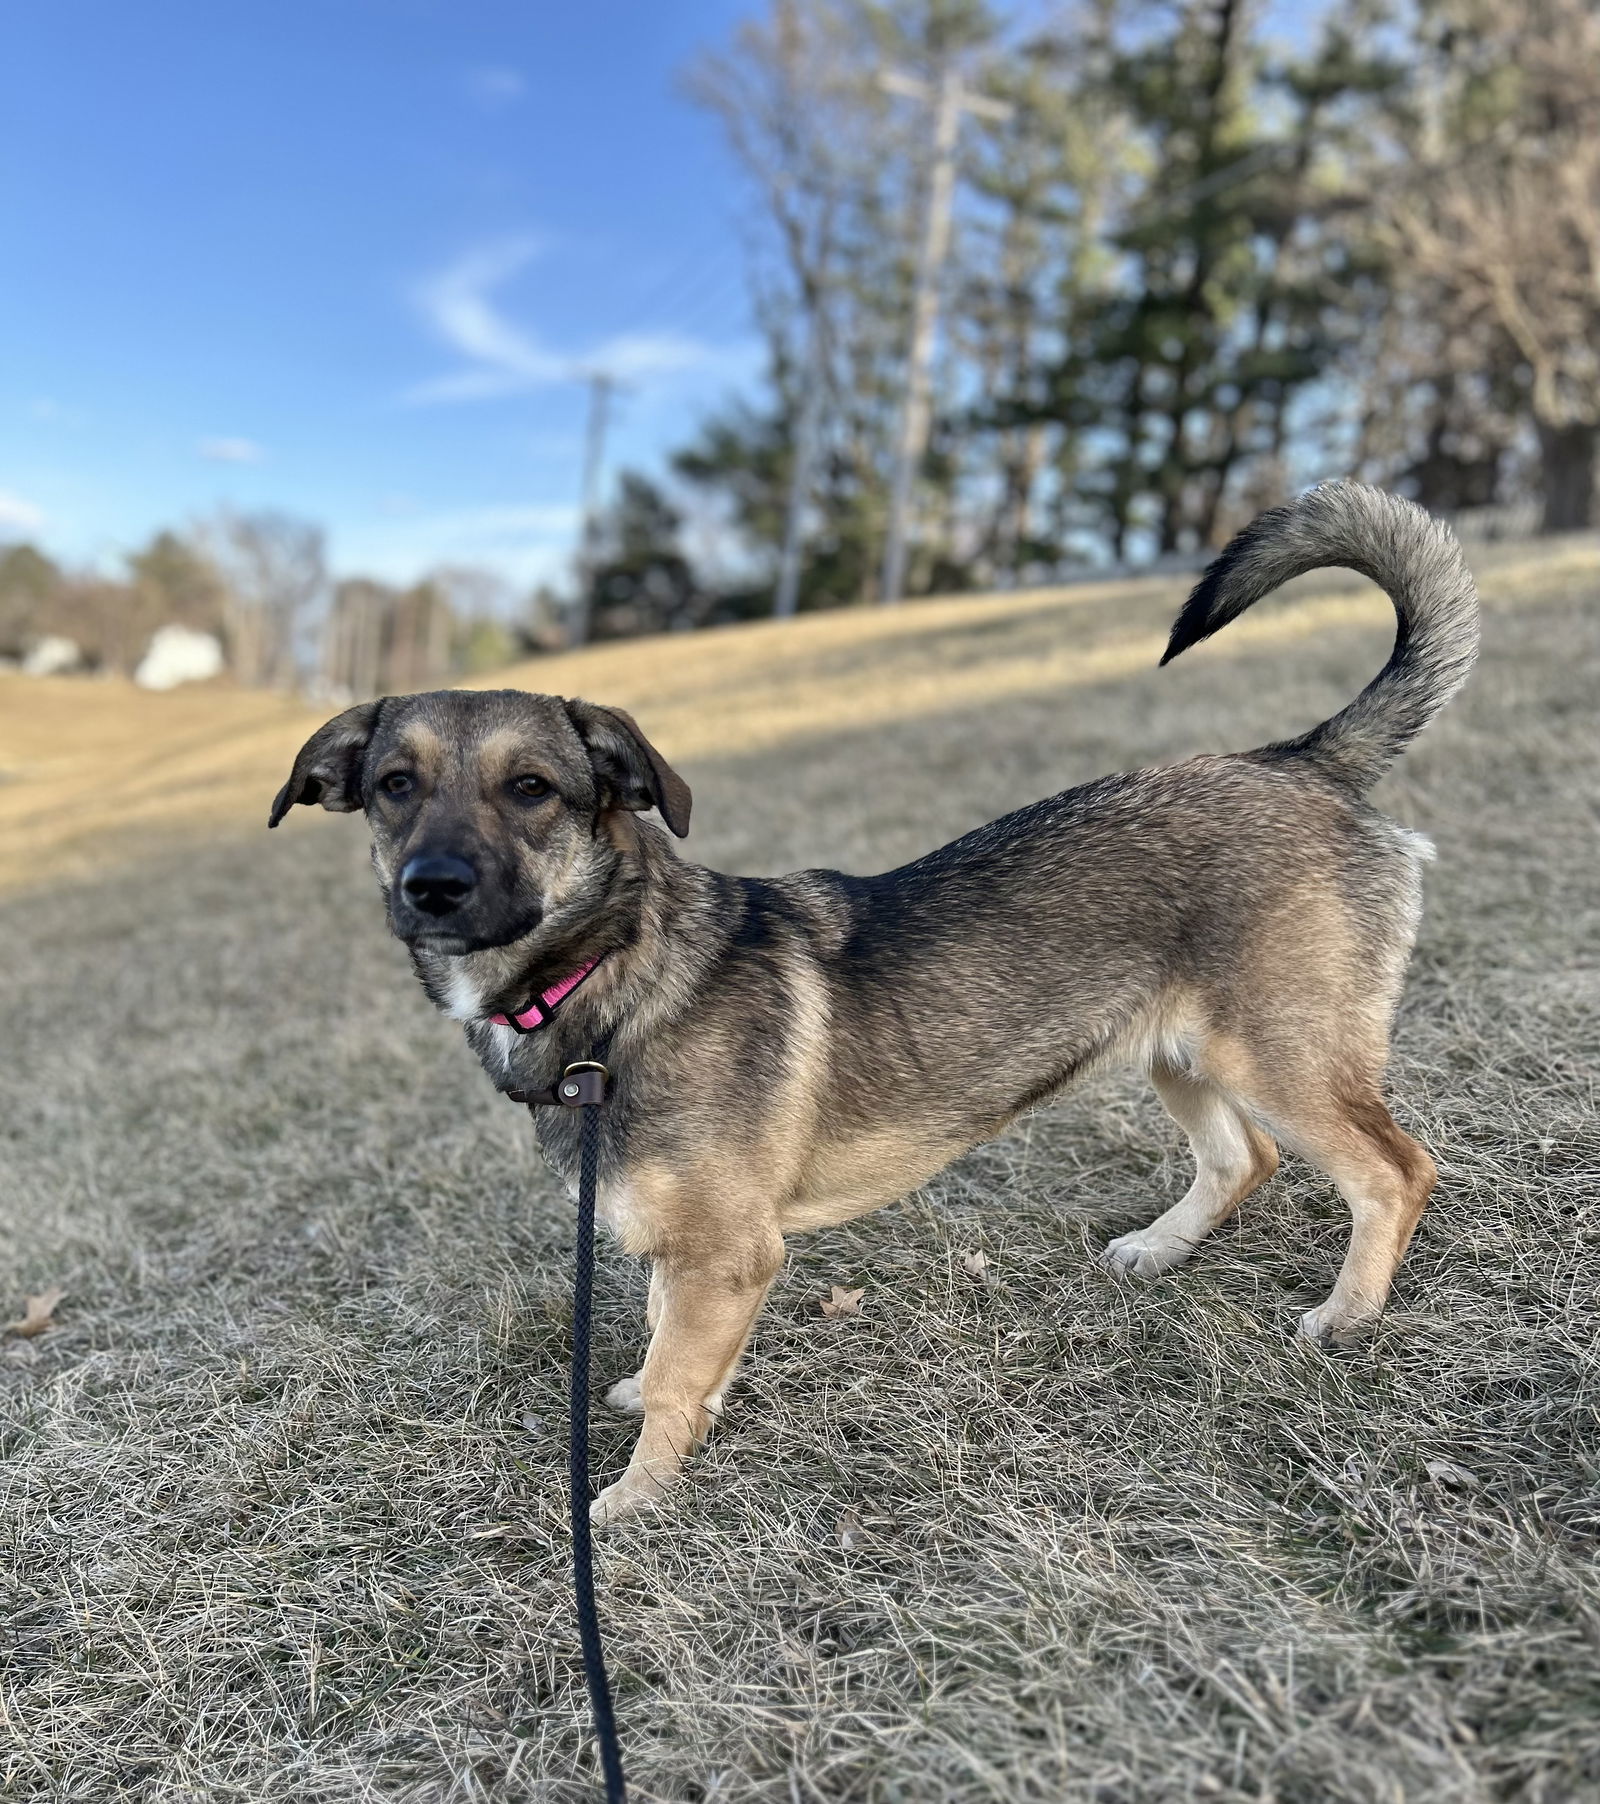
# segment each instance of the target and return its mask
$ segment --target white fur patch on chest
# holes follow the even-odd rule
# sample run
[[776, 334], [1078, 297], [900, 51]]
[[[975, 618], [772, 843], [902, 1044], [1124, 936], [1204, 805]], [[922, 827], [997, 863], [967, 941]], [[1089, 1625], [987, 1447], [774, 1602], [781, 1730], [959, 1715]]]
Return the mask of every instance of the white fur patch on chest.
[[[443, 981], [444, 1009], [448, 1017], [464, 1024], [483, 1021], [483, 991], [467, 967], [467, 960], [451, 960]], [[510, 1074], [512, 1067], [512, 1050], [518, 1036], [510, 1026], [493, 1026], [489, 1028], [491, 1050], [503, 1074]]]
[[445, 996], [445, 1011], [452, 1019], [465, 1023], [476, 1021], [482, 1017], [482, 992], [463, 960], [451, 960], [443, 984]]

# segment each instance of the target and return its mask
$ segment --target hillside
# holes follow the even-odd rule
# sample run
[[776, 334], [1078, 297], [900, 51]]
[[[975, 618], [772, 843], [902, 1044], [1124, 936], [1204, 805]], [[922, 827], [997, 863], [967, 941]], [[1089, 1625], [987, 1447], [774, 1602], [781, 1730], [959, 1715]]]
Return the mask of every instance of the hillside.
[[[1118, 679], [1150, 678], [1186, 583], [1168, 578], [920, 602], [889, 610], [851, 610], [696, 634], [604, 645], [522, 664], [479, 683], [585, 696], [629, 708], [672, 759], [684, 763], [798, 746], [835, 732], [1019, 704]], [[86, 872], [195, 832], [255, 831], [300, 742], [326, 712], [276, 696], [211, 686], [151, 695], [122, 682], [24, 678], [0, 674], [0, 889]], [[1230, 658], [1385, 624], [1387, 607], [1367, 586], [1334, 574], [1304, 582], [1299, 596], [1253, 613], [1187, 661]], [[1600, 568], [1600, 548], [1562, 542], [1494, 554], [1485, 560], [1486, 601], [1497, 608], [1531, 604]]]
[[[1183, 1192], [1192, 1168], [1178, 1132], [1140, 1076], [1102, 1072], [875, 1216], [794, 1240], [711, 1445], [659, 1513], [602, 1540], [598, 1586], [630, 1775], [638, 1797], [723, 1804], [1487, 1804], [1600, 1796], [1597, 1533], [1600, 978], [1593, 772], [1600, 761], [1600, 573], [1594, 552], [1561, 547], [1486, 567], [1485, 653], [1471, 683], [1383, 784], [1382, 804], [1438, 842], [1389, 1078], [1397, 1116], [1437, 1157], [1442, 1179], [1372, 1344], [1326, 1356], [1292, 1338], [1342, 1257], [1349, 1216], [1324, 1178], [1293, 1158], [1183, 1270], [1155, 1282], [1118, 1281], [1095, 1255]], [[0, 1340], [0, 1795], [19, 1804], [402, 1804], [591, 1797], [593, 1752], [571, 1618], [564, 1472], [572, 1204], [384, 930], [360, 821], [303, 810], [269, 837], [264, 810], [312, 713], [225, 692], [163, 696], [4, 682], [8, 874], [51, 881], [0, 899], [0, 1246], [7, 1250], [0, 1323], [63, 1291], [47, 1332]], [[1113, 768], [1275, 737], [1329, 714], [1378, 666], [1392, 631], [1383, 606], [1352, 587], [1265, 609], [1162, 672], [1153, 667], [1176, 586], [1142, 584], [926, 606], [595, 650], [508, 674], [633, 707], [696, 788], [688, 855], [731, 868], [888, 867], [1028, 799]], [[596, 1395], [640, 1360], [646, 1277], [607, 1237], [595, 1296]], [[636, 1426], [596, 1405], [595, 1479], [616, 1475]], [[829, 1321], [818, 1306], [836, 1285], [862, 1292], [856, 1314]]]

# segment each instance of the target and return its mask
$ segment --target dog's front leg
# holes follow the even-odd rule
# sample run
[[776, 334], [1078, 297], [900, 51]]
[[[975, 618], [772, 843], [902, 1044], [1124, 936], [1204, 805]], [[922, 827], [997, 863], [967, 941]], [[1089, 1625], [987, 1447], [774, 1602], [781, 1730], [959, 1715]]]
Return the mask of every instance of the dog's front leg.
[[[606, 1403], [623, 1414], [642, 1415], [644, 1411], [641, 1386], [642, 1372], [636, 1372], [616, 1381], [606, 1392]], [[646, 1314], [647, 1330], [653, 1335], [660, 1322], [663, 1294], [663, 1271], [659, 1261], [653, 1261], [651, 1267]], [[710, 1406], [714, 1414], [717, 1406], [713, 1402]]]
[[761, 1304], [784, 1258], [781, 1238], [774, 1232], [769, 1241], [719, 1252], [710, 1249], [656, 1260], [652, 1289], [658, 1303], [653, 1335], [637, 1382], [645, 1421], [626, 1472], [595, 1499], [590, 1515], [597, 1524], [611, 1523], [658, 1498], [678, 1477], [685, 1462], [704, 1437], [723, 1390], [731, 1378]]

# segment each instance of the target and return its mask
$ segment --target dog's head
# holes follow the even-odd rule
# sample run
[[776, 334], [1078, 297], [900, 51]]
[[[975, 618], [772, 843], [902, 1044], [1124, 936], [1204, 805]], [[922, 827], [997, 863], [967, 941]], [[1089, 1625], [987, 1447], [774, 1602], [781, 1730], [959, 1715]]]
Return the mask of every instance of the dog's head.
[[372, 834], [373, 856], [394, 933], [414, 949], [457, 955], [519, 941], [546, 922], [572, 929], [601, 904], [618, 860], [617, 817], [656, 808], [676, 836], [687, 835], [691, 804], [690, 791], [623, 710], [513, 690], [438, 692], [360, 703], [322, 726], [303, 747], [270, 812], [271, 828], [298, 802], [343, 812], [366, 811]]

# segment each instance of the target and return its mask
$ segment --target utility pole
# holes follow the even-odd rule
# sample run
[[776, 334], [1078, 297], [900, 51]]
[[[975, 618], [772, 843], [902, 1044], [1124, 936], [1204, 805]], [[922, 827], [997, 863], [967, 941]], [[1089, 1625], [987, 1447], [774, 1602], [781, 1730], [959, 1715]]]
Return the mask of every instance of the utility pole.
[[590, 371], [585, 378], [590, 386], [582, 481], [582, 517], [578, 566], [579, 592], [568, 622], [569, 645], [587, 644], [592, 626], [592, 585], [596, 565], [601, 481], [611, 400], [616, 387], [616, 379], [605, 371]]
[[893, 465], [889, 514], [882, 570], [880, 601], [892, 604], [902, 599], [908, 551], [911, 506], [917, 473], [926, 445], [931, 409], [931, 360], [938, 326], [940, 277], [949, 246], [955, 178], [955, 154], [963, 115], [969, 113], [1000, 121], [1011, 117], [1013, 108], [968, 91], [956, 66], [946, 61], [935, 89], [919, 78], [892, 70], [879, 77], [884, 90], [931, 107], [933, 130], [922, 235], [918, 255], [904, 395]]

